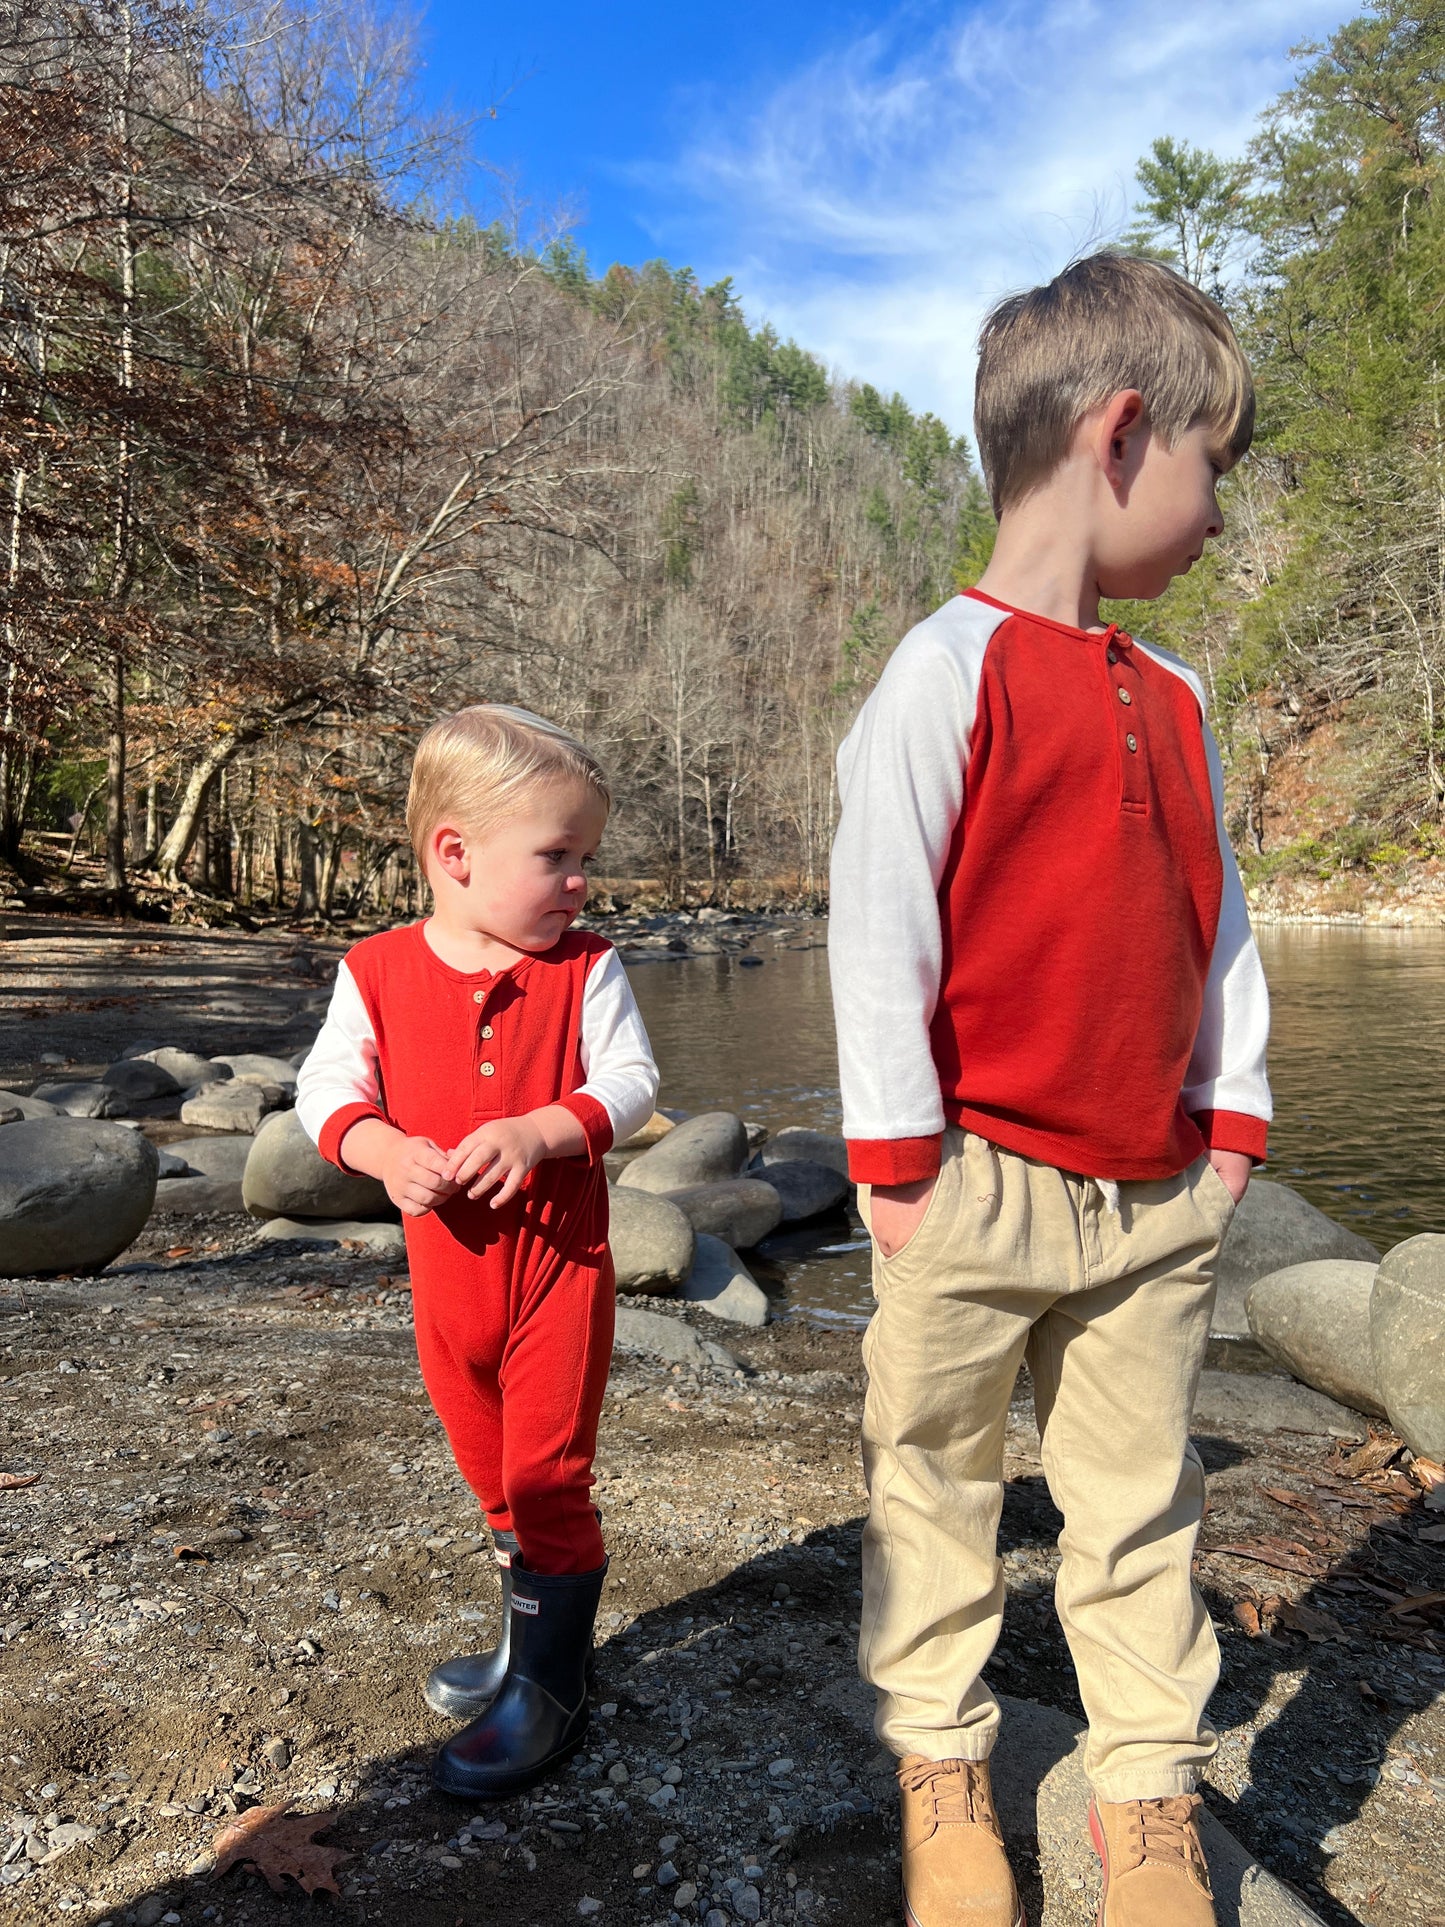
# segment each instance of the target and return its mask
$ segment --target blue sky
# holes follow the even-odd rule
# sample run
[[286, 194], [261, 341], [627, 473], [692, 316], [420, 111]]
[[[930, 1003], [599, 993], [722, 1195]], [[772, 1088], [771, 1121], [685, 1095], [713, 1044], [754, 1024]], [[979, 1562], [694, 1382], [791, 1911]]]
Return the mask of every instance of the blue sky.
[[420, 31], [426, 93], [468, 111], [499, 110], [481, 126], [478, 152], [508, 185], [478, 176], [478, 199], [515, 194], [534, 229], [569, 225], [595, 268], [661, 255], [711, 281], [730, 273], [752, 319], [768, 318], [835, 368], [939, 412], [957, 431], [969, 428], [974, 339], [983, 310], [1002, 293], [1049, 276], [1082, 246], [1115, 235], [1126, 222], [1136, 159], [1161, 132], [1232, 154], [1243, 149], [1259, 111], [1289, 81], [1293, 45], [1323, 36], [1360, 9], [1327, 0], [994, 0], [993, 4], [828, 5], [826, 0], [734, 0], [725, 8], [678, 0], [483, 6], [466, 0], [430, 0]]

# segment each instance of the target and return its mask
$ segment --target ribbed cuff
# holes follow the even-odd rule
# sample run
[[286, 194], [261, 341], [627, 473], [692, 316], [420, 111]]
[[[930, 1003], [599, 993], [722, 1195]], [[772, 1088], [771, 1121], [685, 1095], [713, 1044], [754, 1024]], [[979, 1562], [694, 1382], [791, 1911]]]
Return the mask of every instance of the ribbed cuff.
[[1192, 1121], [1200, 1132], [1207, 1148], [1229, 1151], [1248, 1155], [1257, 1163], [1263, 1163], [1267, 1155], [1268, 1124], [1266, 1120], [1247, 1114], [1223, 1110], [1210, 1110], [1192, 1114]]
[[575, 1092], [557, 1099], [557, 1103], [572, 1114], [582, 1126], [586, 1137], [586, 1153], [589, 1163], [596, 1164], [613, 1145], [614, 1133], [612, 1120], [604, 1105], [590, 1094]]
[[941, 1169], [943, 1137], [940, 1133], [932, 1136], [877, 1140], [850, 1139], [847, 1144], [849, 1177], [855, 1184], [890, 1185], [925, 1181], [936, 1177]]
[[362, 1102], [354, 1102], [332, 1113], [321, 1128], [317, 1146], [322, 1157], [342, 1171], [358, 1175], [341, 1157], [341, 1147], [347, 1132], [360, 1121], [373, 1118], [386, 1123], [390, 1122], [378, 1107]]

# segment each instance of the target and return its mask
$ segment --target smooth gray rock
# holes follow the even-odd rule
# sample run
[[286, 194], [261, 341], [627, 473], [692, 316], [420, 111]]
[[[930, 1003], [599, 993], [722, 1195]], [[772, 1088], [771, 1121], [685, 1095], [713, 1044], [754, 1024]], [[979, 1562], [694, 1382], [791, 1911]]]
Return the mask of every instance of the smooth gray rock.
[[107, 1121], [57, 1117], [28, 1120], [7, 1127], [0, 1136], [0, 1275], [21, 1276], [100, 1269], [128, 1247], [147, 1221], [156, 1188], [159, 1158], [155, 1146], [141, 1134]]
[[848, 1195], [849, 1185], [847, 1179], [830, 1166], [809, 1161], [788, 1160], [771, 1162], [766, 1167], [766, 1181], [776, 1192], [782, 1204], [782, 1223], [789, 1224], [804, 1222], [836, 1209]]
[[1420, 1234], [1393, 1248], [1380, 1264], [1370, 1305], [1371, 1337], [1376, 1379], [1392, 1426], [1418, 1455], [1445, 1461], [1445, 1234]]
[[742, 1178], [713, 1184], [693, 1186], [670, 1193], [668, 1198], [685, 1213], [695, 1232], [717, 1236], [736, 1249], [746, 1249], [756, 1245], [782, 1222], [784, 1207], [777, 1191], [768, 1183], [756, 1179]]
[[158, 1179], [162, 1181], [197, 1175], [188, 1164], [184, 1157], [178, 1155], [166, 1147], [162, 1146], [158, 1150], [159, 1160]]
[[149, 1059], [137, 1058], [113, 1063], [103, 1072], [101, 1081], [127, 1099], [145, 1101], [178, 1093], [182, 1088], [181, 1083], [165, 1068]]
[[274, 1085], [294, 1089], [297, 1081], [297, 1071], [288, 1059], [270, 1055], [253, 1053], [222, 1054], [210, 1060], [212, 1064], [226, 1067], [237, 1082], [263, 1086]]
[[169, 1073], [180, 1087], [187, 1090], [206, 1083], [229, 1081], [231, 1076], [229, 1066], [221, 1065], [196, 1052], [171, 1046], [158, 1046], [135, 1054]]
[[665, 1295], [673, 1293], [691, 1271], [695, 1250], [695, 1233], [685, 1214], [670, 1199], [641, 1190], [609, 1187], [609, 1235], [618, 1291]]
[[314, 1220], [354, 1219], [364, 1215], [391, 1214], [393, 1209], [382, 1184], [374, 1178], [342, 1171], [324, 1160], [303, 1129], [296, 1111], [285, 1112], [270, 1120], [258, 1131], [242, 1177], [246, 1209], [254, 1216], [269, 1219], [281, 1217]]
[[123, 1049], [120, 1055], [122, 1061], [148, 1056], [161, 1047], [158, 1039], [143, 1038], [134, 1041]]
[[848, 1175], [846, 1141], [840, 1136], [801, 1127], [788, 1126], [778, 1131], [764, 1147], [755, 1163], [763, 1166], [790, 1161], [804, 1161], [827, 1166], [846, 1179]]
[[1250, 1334], [1244, 1295], [1258, 1278], [1297, 1264], [1332, 1258], [1377, 1263], [1380, 1255], [1374, 1246], [1318, 1211], [1294, 1190], [1280, 1183], [1257, 1178], [1252, 1181], [1233, 1218], [1225, 1238], [1218, 1265], [1216, 1306], [1212, 1330], [1217, 1337], [1247, 1338]]
[[1285, 1268], [1256, 1281], [1246, 1293], [1245, 1308], [1251, 1332], [1263, 1350], [1303, 1383], [1357, 1410], [1381, 1417], [1386, 1413], [1375, 1380], [1370, 1331], [1370, 1299], [1377, 1268], [1373, 1263], [1339, 1259], [1315, 1261]]
[[751, 1327], [762, 1327], [770, 1321], [770, 1307], [767, 1295], [756, 1282], [731, 1247], [718, 1238], [703, 1234], [698, 1237], [694, 1264], [682, 1288], [682, 1298], [718, 1318]]
[[296, 1240], [318, 1245], [360, 1244], [374, 1255], [390, 1259], [399, 1259], [405, 1257], [405, 1239], [401, 1224], [375, 1221], [339, 1221], [319, 1222], [277, 1217], [262, 1225], [257, 1236], [269, 1240]]
[[[1019, 1840], [1037, 1837], [1045, 1901], [1040, 1927], [1094, 1927], [1100, 1891], [1100, 1868], [1087, 1834], [1088, 1785], [1083, 1772], [1084, 1731], [1073, 1717], [1043, 1704], [999, 1693], [1002, 1721], [999, 1741], [991, 1762], [993, 1783], [1005, 1838]], [[1244, 1846], [1205, 1809], [1201, 1814], [1200, 1831], [1210, 1870], [1219, 1927], [1323, 1927], [1320, 1918], [1294, 1891], [1251, 1858]], [[873, 1732], [874, 1694], [863, 1682], [847, 1676], [824, 1685], [818, 1700], [867, 1736]]]
[[202, 1175], [169, 1178], [158, 1184], [151, 1215], [175, 1214], [192, 1215], [241, 1215], [244, 1211], [240, 1180]]
[[732, 1179], [740, 1172], [748, 1157], [748, 1136], [741, 1119], [732, 1113], [719, 1111], [701, 1114], [676, 1125], [661, 1141], [632, 1160], [618, 1178], [619, 1185], [660, 1193]]
[[130, 1103], [123, 1094], [98, 1081], [65, 1081], [38, 1085], [33, 1096], [53, 1107], [57, 1114], [83, 1119], [98, 1119], [122, 1117], [129, 1115]]
[[1278, 1376], [1205, 1370], [1202, 1375], [1193, 1415], [1193, 1429], [1197, 1432], [1214, 1431], [1230, 1437], [1240, 1430], [1272, 1433], [1278, 1431], [1349, 1438], [1361, 1436], [1365, 1429], [1358, 1414], [1308, 1387]]
[[632, 1307], [618, 1307], [616, 1315], [615, 1348], [639, 1352], [668, 1362], [694, 1366], [714, 1365], [729, 1370], [738, 1369], [738, 1360], [721, 1345], [701, 1339], [683, 1319]]
[[239, 1186], [254, 1140], [249, 1134], [235, 1133], [189, 1138], [171, 1143], [166, 1148], [176, 1156], [183, 1158], [192, 1173], [209, 1178], [232, 1180]]
[[19, 1110], [23, 1119], [57, 1116], [62, 1114], [54, 1105], [34, 1096], [24, 1095], [0, 1088], [0, 1110]]
[[286, 1094], [278, 1085], [265, 1086], [228, 1081], [204, 1084], [188, 1094], [180, 1109], [180, 1121], [193, 1126], [227, 1132], [255, 1132], [264, 1117], [284, 1103]]

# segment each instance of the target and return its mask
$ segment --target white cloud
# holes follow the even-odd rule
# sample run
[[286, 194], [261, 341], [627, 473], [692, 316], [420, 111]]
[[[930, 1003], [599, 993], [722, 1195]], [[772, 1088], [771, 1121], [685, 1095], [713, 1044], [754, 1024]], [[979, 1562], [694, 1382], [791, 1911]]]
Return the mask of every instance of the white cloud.
[[651, 225], [663, 247], [683, 237], [694, 254], [700, 227], [714, 269], [731, 273], [752, 317], [765, 316], [848, 375], [873, 381], [965, 429], [970, 419], [974, 339], [983, 313], [1000, 294], [1049, 276], [1081, 247], [1114, 234], [1126, 223], [1137, 159], [1161, 133], [1231, 154], [1242, 151], [1260, 111], [1290, 80], [1289, 47], [1326, 34], [1353, 10], [1339, 0], [1175, 0], [1015, 0], [1015, 4], [958, 7], [920, 45], [915, 7], [901, 9], [891, 25], [841, 45], [750, 105], [734, 101], [706, 119], [670, 164], [628, 170], [651, 204]]

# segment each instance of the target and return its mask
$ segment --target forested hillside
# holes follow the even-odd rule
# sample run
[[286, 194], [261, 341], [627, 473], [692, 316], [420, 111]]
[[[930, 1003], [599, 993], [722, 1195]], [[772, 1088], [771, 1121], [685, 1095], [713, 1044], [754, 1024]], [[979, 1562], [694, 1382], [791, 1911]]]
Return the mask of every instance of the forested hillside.
[[964, 447], [939, 422], [864, 388], [836, 388], [815, 358], [746, 322], [730, 289], [657, 264], [594, 276], [566, 242], [538, 248], [494, 225], [434, 216], [466, 137], [415, 112], [401, 28], [339, 7], [320, 14], [286, 3], [246, 10], [130, 5], [8, 8], [0, 69], [3, 221], [4, 707], [0, 736], [0, 853], [22, 863], [28, 827], [102, 840], [112, 890], [146, 879], [324, 914], [393, 902], [409, 883], [400, 808], [414, 738], [440, 710], [484, 697], [522, 701], [575, 728], [602, 752], [617, 786], [607, 868], [720, 889], [743, 874], [809, 893], [819, 888], [832, 824], [831, 764], [840, 733], [886, 649], [918, 613], [944, 596], [983, 511]]
[[[835, 745], [898, 636], [986, 560], [992, 523], [964, 441], [899, 398], [840, 382], [804, 349], [748, 322], [731, 290], [658, 262], [596, 274], [575, 247], [457, 215], [473, 137], [418, 111], [400, 17], [336, 5], [62, 4], [0, 6], [0, 863], [29, 880], [92, 853], [114, 898], [179, 890], [304, 914], [392, 913], [414, 899], [400, 811], [411, 744], [439, 710], [491, 696], [543, 709], [594, 742], [613, 772], [618, 800], [604, 866], [684, 894], [751, 888], [816, 897], [832, 828]], [[1301, 50], [1296, 84], [1266, 115], [1246, 157], [1227, 161], [1161, 136], [1141, 165], [1133, 246], [1168, 257], [1227, 302], [1255, 361], [1262, 399], [1257, 450], [1227, 484], [1227, 538], [1163, 603], [1122, 617], [1201, 665], [1229, 760], [1235, 837], [1256, 883], [1434, 870], [1445, 857], [1445, 462], [1441, 423], [1445, 272], [1441, 184], [1445, 5], [1375, 0], [1324, 47]]]

